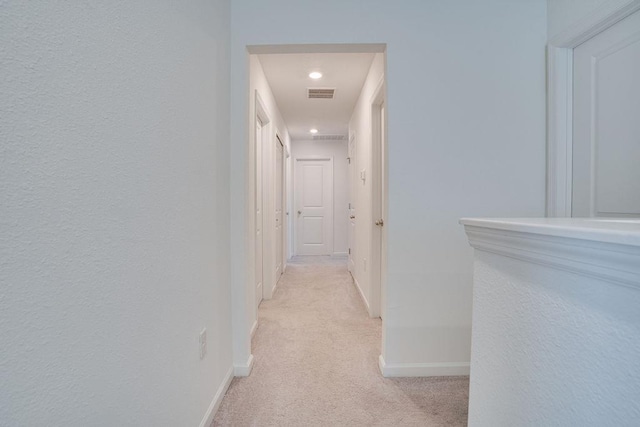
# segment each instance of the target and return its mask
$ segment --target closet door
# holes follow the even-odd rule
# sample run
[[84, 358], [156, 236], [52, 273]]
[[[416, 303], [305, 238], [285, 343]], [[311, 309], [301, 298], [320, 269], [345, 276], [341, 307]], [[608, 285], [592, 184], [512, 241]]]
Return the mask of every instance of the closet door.
[[574, 49], [573, 149], [572, 206], [572, 217], [640, 217], [640, 12], [637, 12]]

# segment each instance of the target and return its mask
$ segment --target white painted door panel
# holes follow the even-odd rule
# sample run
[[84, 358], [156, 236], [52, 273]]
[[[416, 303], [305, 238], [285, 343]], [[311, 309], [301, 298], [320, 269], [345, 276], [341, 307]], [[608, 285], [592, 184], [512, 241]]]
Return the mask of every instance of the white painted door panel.
[[301, 255], [329, 255], [332, 251], [333, 219], [333, 164], [332, 159], [305, 159], [297, 158], [295, 165], [295, 174], [296, 234], [296, 254]]
[[619, 217], [640, 216], [640, 12], [637, 12], [574, 49], [573, 152], [572, 217]]

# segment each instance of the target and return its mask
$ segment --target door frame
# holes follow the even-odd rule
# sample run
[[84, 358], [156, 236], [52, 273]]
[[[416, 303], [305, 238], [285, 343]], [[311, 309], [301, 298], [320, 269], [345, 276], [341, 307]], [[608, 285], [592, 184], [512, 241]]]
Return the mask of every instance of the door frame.
[[293, 162], [292, 180], [293, 186], [293, 202], [292, 207], [293, 213], [293, 255], [297, 257], [299, 251], [298, 242], [298, 225], [299, 221], [297, 213], [298, 208], [297, 199], [298, 184], [296, 179], [299, 161], [328, 161], [330, 166], [332, 178], [332, 193], [330, 211], [332, 219], [331, 224], [331, 231], [329, 234], [329, 255], [333, 255], [334, 235], [334, 197], [335, 199], [334, 165], [333, 156], [302, 156], [300, 157], [294, 157]]
[[[232, 49], [231, 62], [237, 73], [231, 73], [231, 102], [232, 106], [230, 131], [230, 169], [231, 190], [230, 197], [231, 209], [230, 246], [232, 254], [230, 267], [232, 336], [234, 376], [249, 376], [254, 363], [251, 347], [252, 303], [255, 267], [255, 231], [253, 225], [255, 212], [254, 199], [254, 148], [251, 122], [255, 119], [252, 102], [254, 95], [251, 80], [251, 55], [289, 53], [386, 53], [388, 46], [384, 43], [294, 44], [267, 45], [263, 44], [247, 44], [236, 50]], [[291, 158], [288, 163], [290, 167], [289, 172], [294, 172]], [[291, 240], [294, 238], [292, 229]]]
[[572, 131], [573, 113], [573, 49], [632, 14], [640, 10], [640, 0], [625, 0], [621, 1], [609, 1], [563, 32], [548, 41], [547, 52], [547, 177], [546, 216], [551, 217], [572, 217], [572, 173], [573, 139]]

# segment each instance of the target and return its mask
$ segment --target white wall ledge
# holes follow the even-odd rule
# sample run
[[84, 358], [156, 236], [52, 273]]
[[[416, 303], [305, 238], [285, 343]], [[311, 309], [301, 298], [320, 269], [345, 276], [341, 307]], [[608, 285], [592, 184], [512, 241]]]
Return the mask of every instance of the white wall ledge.
[[593, 277], [620, 285], [640, 289], [640, 219], [583, 219], [561, 218], [537, 218], [535, 219], [463, 219], [459, 222], [464, 225], [471, 245], [477, 249], [580, 274]]

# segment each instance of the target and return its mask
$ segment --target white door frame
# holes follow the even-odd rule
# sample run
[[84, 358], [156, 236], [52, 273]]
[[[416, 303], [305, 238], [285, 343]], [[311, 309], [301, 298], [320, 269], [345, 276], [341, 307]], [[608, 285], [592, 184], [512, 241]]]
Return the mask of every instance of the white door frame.
[[[251, 103], [253, 97], [250, 61], [251, 55], [287, 53], [386, 53], [386, 43], [353, 44], [297, 44], [275, 45], [251, 44], [243, 47], [244, 51], [232, 49], [231, 61], [233, 66], [238, 72], [231, 76], [231, 95], [232, 107], [230, 133], [231, 146], [230, 150], [231, 160], [231, 210], [237, 217], [232, 218], [230, 233], [232, 253], [230, 269], [230, 276], [232, 291], [232, 332], [234, 376], [248, 376], [254, 364], [251, 352], [251, 332], [254, 282], [255, 266], [255, 208], [254, 204], [255, 178], [253, 122], [255, 118]], [[259, 97], [255, 90], [257, 107]], [[290, 159], [289, 163], [292, 173], [293, 166]], [[291, 241], [295, 237], [292, 230]], [[293, 212], [289, 210], [291, 219]]]
[[371, 106], [372, 166], [371, 172], [372, 184], [372, 195], [371, 199], [372, 205], [372, 235], [370, 253], [371, 254], [370, 277], [371, 289], [370, 293], [369, 314], [373, 318], [382, 316], [383, 296], [386, 283], [386, 257], [387, 213], [387, 203], [386, 196], [388, 189], [386, 180], [387, 160], [386, 145], [386, 137], [382, 133], [386, 131], [386, 117], [382, 117], [382, 109], [385, 104], [385, 76], [383, 75], [378, 83], [370, 102]]
[[610, 0], [568, 29], [549, 40], [547, 50], [548, 89], [547, 108], [548, 121], [547, 130], [547, 190], [546, 211], [547, 217], [570, 217], [572, 210], [572, 159], [573, 137], [572, 132], [573, 110], [573, 49], [603, 31], [640, 9], [640, 0]]

